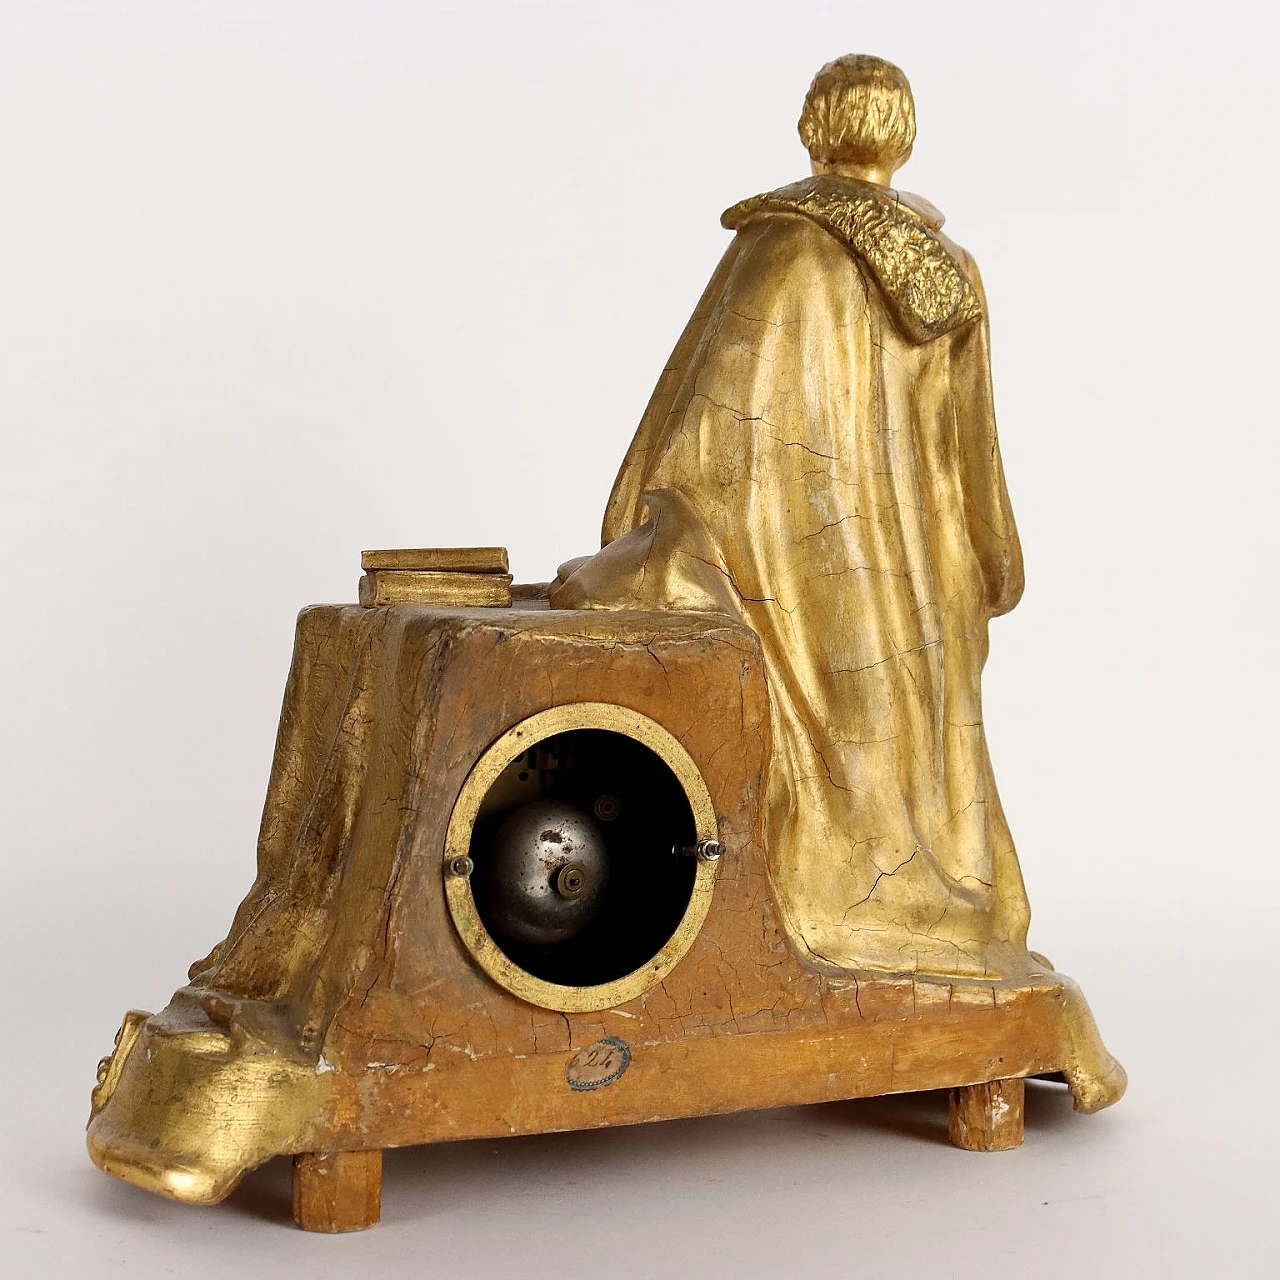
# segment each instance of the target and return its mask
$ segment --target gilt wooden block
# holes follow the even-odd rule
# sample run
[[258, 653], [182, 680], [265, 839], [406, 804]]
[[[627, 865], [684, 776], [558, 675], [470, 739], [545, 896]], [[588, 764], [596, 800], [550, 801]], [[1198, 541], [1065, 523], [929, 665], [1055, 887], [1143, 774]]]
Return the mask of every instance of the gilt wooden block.
[[1024, 1132], [1025, 1078], [1006, 1078], [953, 1089], [950, 1094], [949, 1137], [954, 1146], [971, 1151], [995, 1151], [1011, 1149], [1022, 1145]]
[[399, 604], [431, 604], [479, 607], [507, 607], [512, 603], [510, 575], [497, 573], [449, 572], [410, 570], [370, 570], [362, 576], [359, 583], [358, 597], [361, 606], [372, 607]]
[[364, 571], [391, 570], [503, 574], [509, 573], [508, 553], [505, 547], [465, 547], [461, 548], [419, 548], [368, 550], [361, 553], [361, 566]]
[[381, 1206], [382, 1151], [378, 1150], [349, 1152], [298, 1154], [293, 1159], [292, 1186], [292, 1209], [295, 1222], [305, 1230], [324, 1233], [340, 1233], [366, 1229], [379, 1222]]

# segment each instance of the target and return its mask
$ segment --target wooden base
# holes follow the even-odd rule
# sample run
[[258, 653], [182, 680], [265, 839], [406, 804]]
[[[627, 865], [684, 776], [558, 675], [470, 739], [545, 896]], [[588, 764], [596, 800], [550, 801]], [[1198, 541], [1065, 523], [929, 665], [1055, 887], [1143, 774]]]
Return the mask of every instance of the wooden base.
[[380, 1219], [382, 1156], [380, 1149], [355, 1152], [297, 1154], [293, 1161], [292, 1192], [293, 1217], [298, 1226], [307, 1231], [334, 1233], [362, 1230], [375, 1225]]
[[[363, 1230], [377, 1224], [380, 1218], [382, 1161], [380, 1149], [356, 1152], [311, 1153], [294, 1156], [292, 1186], [293, 1217], [298, 1226], [307, 1231], [335, 1233]], [[950, 1091], [949, 1137], [953, 1145], [970, 1151], [995, 1151], [1012, 1149], [1022, 1145], [1024, 1133], [1025, 1079], [1011, 1078], [956, 1088]]]
[[949, 1138], [953, 1145], [970, 1151], [996, 1151], [1016, 1148], [1022, 1144], [1024, 1131], [1025, 1081], [1022, 1077], [992, 1081], [953, 1089], [950, 1094]]
[[[1093, 1112], [1122, 1095], [1125, 1073], [1105, 1049], [1079, 988], [1036, 958], [1010, 949], [1002, 978], [852, 970], [801, 950], [774, 895], [763, 827], [769, 700], [756, 637], [716, 614], [392, 606], [374, 609], [324, 605], [302, 612], [262, 834], [260, 873], [229, 934], [162, 1014], [142, 1021], [106, 1067], [87, 1138], [92, 1158], [109, 1173], [170, 1197], [201, 1204], [221, 1201], [247, 1172], [284, 1151], [303, 1152], [295, 1171], [295, 1216], [304, 1229], [357, 1230], [378, 1220], [379, 1150], [466, 1139], [494, 1139], [959, 1087], [952, 1108], [952, 1141], [977, 1151], [1007, 1148], [1021, 1141], [1022, 1077], [1063, 1072], [1080, 1111]], [[598, 725], [601, 706], [670, 733], [697, 766], [723, 848], [706, 917], [680, 961], [649, 988], [600, 1008], [596, 998], [536, 1004], [480, 966], [477, 938], [460, 934], [450, 894], [460, 888], [446, 861], [451, 824], [472, 773], [500, 737], [554, 710], [567, 724]]]

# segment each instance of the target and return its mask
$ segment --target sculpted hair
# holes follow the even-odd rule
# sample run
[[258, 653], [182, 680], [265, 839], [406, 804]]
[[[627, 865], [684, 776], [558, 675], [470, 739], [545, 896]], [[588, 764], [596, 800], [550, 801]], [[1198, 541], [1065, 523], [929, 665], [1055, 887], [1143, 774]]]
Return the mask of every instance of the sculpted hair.
[[916, 133], [914, 103], [908, 80], [898, 67], [878, 57], [857, 54], [844, 56], [823, 66], [811, 83], [798, 125], [799, 134], [815, 163], [890, 164], [897, 168], [910, 156]]

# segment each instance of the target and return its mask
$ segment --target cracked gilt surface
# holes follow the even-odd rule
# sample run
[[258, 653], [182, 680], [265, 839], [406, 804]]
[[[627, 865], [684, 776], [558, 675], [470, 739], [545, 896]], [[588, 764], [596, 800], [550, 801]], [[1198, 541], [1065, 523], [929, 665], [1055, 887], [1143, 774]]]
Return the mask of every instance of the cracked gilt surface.
[[828, 175], [735, 206], [725, 223], [739, 229], [665, 370], [624, 462], [606, 516], [602, 552], [564, 569], [551, 603], [572, 608], [687, 608], [719, 611], [744, 621], [761, 639], [772, 706], [773, 746], [766, 797], [766, 846], [786, 925], [816, 964], [950, 976], [1003, 977], [1030, 971], [1025, 939], [1029, 913], [1015, 851], [996, 791], [983, 730], [980, 683], [990, 617], [1014, 607], [1022, 588], [1021, 556], [1000, 462], [991, 397], [987, 328], [979, 279], [969, 255], [940, 234], [941, 218], [925, 202]]
[[[797, 948], [780, 921], [760, 828], [769, 746], [769, 707], [759, 640], [751, 631], [718, 615], [471, 609], [405, 605], [376, 609], [324, 605], [302, 612], [260, 837], [258, 877], [223, 943], [191, 969], [191, 984], [142, 1028], [111, 1096], [91, 1120], [89, 1146], [101, 1166], [163, 1194], [208, 1203], [222, 1198], [246, 1170], [281, 1152], [367, 1149], [447, 1139], [584, 1127], [948, 1086], [1046, 1070], [1066, 1071], [1079, 1107], [1089, 1111], [1116, 1099], [1124, 1076], [1102, 1046], [1084, 1000], [1070, 981], [1042, 966], [1016, 981], [935, 980], [824, 965]], [[621, 1007], [579, 1015], [538, 1008], [495, 986], [472, 960], [448, 919], [442, 874], [445, 830], [466, 774], [503, 727], [554, 705], [605, 699], [664, 723], [701, 766], [725, 843], [710, 914], [688, 953], [664, 981]], [[631, 1046], [632, 1066], [609, 1088], [575, 1093], [563, 1075], [568, 1055], [608, 1035], [620, 1036]]]
[[983, 308], [977, 293], [951, 244], [938, 233], [942, 220], [928, 203], [837, 175], [816, 176], [740, 203], [724, 213], [721, 224], [735, 230], [760, 214], [799, 213], [845, 241], [874, 274], [900, 328], [915, 342], [939, 337], [958, 325], [981, 319]]
[[[247, 1169], [274, 1155], [567, 1129], [958, 1085], [1062, 1070], [1082, 1111], [1108, 1105], [1124, 1091], [1124, 1072], [1104, 1049], [1079, 988], [1026, 951], [1027, 902], [985, 747], [979, 686], [990, 618], [1016, 604], [1022, 563], [996, 445], [981, 287], [969, 257], [938, 233], [939, 220], [907, 197], [871, 200], [847, 180], [822, 179], [734, 211], [739, 230], [666, 369], [618, 478], [598, 555], [564, 566], [548, 609], [317, 606], [301, 613], [259, 843], [258, 876], [225, 941], [191, 968], [191, 983], [109, 1063], [88, 1136], [94, 1159], [120, 1176], [179, 1199], [220, 1200]], [[621, 1007], [577, 1015], [539, 1008], [496, 986], [473, 961], [447, 915], [441, 866], [448, 819], [470, 767], [506, 728], [552, 706], [597, 701], [633, 708], [674, 733], [703, 772], [726, 846], [709, 915], [689, 951], [664, 980]], [[608, 1088], [574, 1092], [564, 1079], [568, 1055], [609, 1035], [628, 1042], [632, 1065]]]

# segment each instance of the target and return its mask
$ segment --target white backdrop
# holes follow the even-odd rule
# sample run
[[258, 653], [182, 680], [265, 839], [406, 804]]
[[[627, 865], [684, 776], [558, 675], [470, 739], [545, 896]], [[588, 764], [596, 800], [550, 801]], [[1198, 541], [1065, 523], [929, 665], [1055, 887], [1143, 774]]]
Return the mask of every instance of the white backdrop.
[[[504, 4], [7, 0], [0, 8], [0, 350], [4, 864], [3, 1247], [22, 1275], [333, 1275], [383, 1264], [476, 1276], [838, 1274], [1267, 1275], [1263, 1216], [1274, 1195], [1275, 926], [1276, 518], [1276, 17], [1258, 4], [792, 3]], [[1129, 1098], [1099, 1118], [1073, 1118], [1058, 1094], [1036, 1094], [1026, 1148], [1009, 1156], [966, 1156], [934, 1141], [946, 1105], [935, 1097], [407, 1153], [388, 1161], [385, 1224], [363, 1237], [315, 1240], [278, 1225], [284, 1172], [270, 1168], [217, 1211], [164, 1204], [94, 1172], [80, 1144], [94, 1067], [128, 1005], [157, 1008], [225, 928], [252, 879], [254, 842], [297, 608], [315, 600], [353, 600], [361, 547], [506, 543], [523, 581], [594, 548], [608, 487], [654, 380], [726, 242], [721, 209], [807, 172], [793, 122], [818, 65], [847, 51], [876, 52], [903, 65], [915, 86], [921, 137], [899, 184], [929, 196], [982, 266], [993, 315], [995, 381], [1006, 467], [1026, 551], [1029, 589], [1017, 612], [995, 623], [986, 688], [991, 747], [1035, 911], [1032, 942], [1084, 983], [1107, 1039], [1133, 1076]]]

